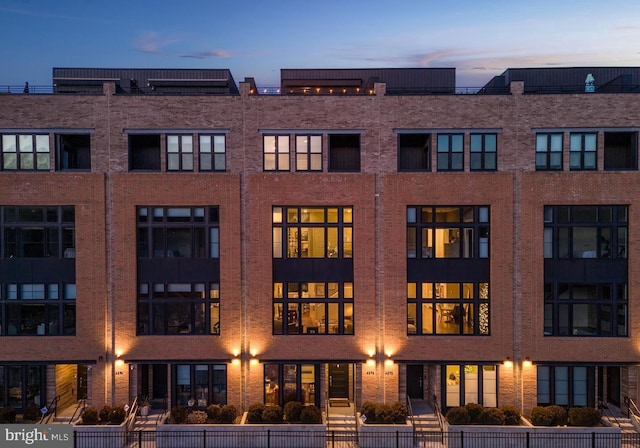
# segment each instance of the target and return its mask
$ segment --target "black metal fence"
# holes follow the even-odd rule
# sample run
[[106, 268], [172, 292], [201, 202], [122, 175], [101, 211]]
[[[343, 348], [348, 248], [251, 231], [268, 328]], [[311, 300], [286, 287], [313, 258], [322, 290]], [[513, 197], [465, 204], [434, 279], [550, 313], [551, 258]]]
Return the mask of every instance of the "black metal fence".
[[640, 447], [640, 433], [606, 433], [595, 431], [574, 432], [570, 430], [559, 432], [415, 432], [390, 431], [374, 433], [350, 431], [282, 431], [265, 429], [256, 431], [217, 431], [205, 430], [183, 431], [132, 431], [128, 434], [97, 431], [74, 433], [74, 448], [81, 448], [231, 448], [433, 448], [625, 448]]

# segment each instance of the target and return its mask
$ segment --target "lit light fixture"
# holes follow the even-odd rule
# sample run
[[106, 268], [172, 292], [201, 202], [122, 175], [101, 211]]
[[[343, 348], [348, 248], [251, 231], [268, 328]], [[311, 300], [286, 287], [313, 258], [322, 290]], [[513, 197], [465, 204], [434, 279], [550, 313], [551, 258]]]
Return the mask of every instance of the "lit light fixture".
[[504, 360], [503, 365], [506, 367], [512, 367], [513, 365], [513, 363], [509, 356]]
[[257, 358], [253, 357], [250, 360], [250, 365], [258, 365], [259, 362]]
[[523, 367], [528, 368], [530, 368], [532, 366], [532, 362], [530, 358], [526, 356], [523, 362]]
[[239, 356], [240, 352], [238, 349], [234, 349], [233, 351], [233, 355], [232, 364], [235, 365], [240, 365], [240, 360]]
[[121, 357], [120, 355], [117, 355], [115, 362], [115, 365], [118, 367], [120, 367], [124, 365], [124, 361]]
[[385, 366], [392, 366], [394, 365], [394, 361], [390, 358], [387, 358], [385, 361]]

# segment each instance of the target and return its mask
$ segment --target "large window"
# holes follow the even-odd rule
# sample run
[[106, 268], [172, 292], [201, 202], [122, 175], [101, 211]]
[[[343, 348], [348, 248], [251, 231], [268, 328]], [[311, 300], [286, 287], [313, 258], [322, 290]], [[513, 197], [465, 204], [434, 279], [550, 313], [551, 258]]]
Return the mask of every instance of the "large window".
[[138, 335], [158, 334], [164, 335], [191, 334], [220, 334], [220, 304], [219, 283], [139, 283], [138, 288]]
[[413, 206], [407, 208], [407, 258], [489, 258], [489, 207], [483, 206], [474, 206], [462, 207], [458, 206], [444, 207], [434, 207], [430, 206], [418, 207]]
[[89, 171], [91, 167], [90, 138], [90, 134], [58, 134], [56, 137], [56, 168], [60, 171], [70, 171], [74, 170], [81, 171]]
[[329, 171], [336, 172], [359, 172], [361, 168], [360, 153], [360, 134], [331, 134], [329, 137]]
[[283, 364], [267, 363], [264, 367], [264, 401], [265, 405], [277, 405], [282, 406], [290, 401], [296, 401], [306, 405], [319, 405], [319, 394], [316, 393], [316, 386], [319, 382], [319, 366], [315, 364]]
[[200, 171], [226, 171], [226, 136], [222, 134], [217, 134], [215, 135], [199, 135], [199, 167]]
[[296, 138], [296, 171], [322, 171], [322, 136], [318, 135], [298, 135]]
[[628, 226], [628, 207], [611, 205], [597, 206], [545, 206], [544, 211], [544, 258], [566, 259], [587, 258], [622, 259], [627, 258], [628, 248], [628, 240], [627, 236]]
[[461, 365], [453, 364], [444, 366], [442, 374], [445, 392], [443, 402], [444, 407], [447, 408], [462, 406], [469, 403], [476, 403], [481, 404], [485, 407], [498, 407], [498, 396], [497, 392], [498, 388], [498, 367], [495, 365]]
[[2, 233], [2, 242], [0, 246], [0, 258], [75, 258], [75, 211], [73, 206], [52, 207], [34, 206], [5, 206], [0, 208], [0, 229]]
[[563, 154], [563, 133], [538, 133], [536, 136], [536, 170], [562, 170], [563, 166], [562, 156]]
[[274, 207], [272, 212], [273, 224], [273, 258], [353, 258], [353, 240], [352, 207]]
[[471, 134], [470, 139], [470, 170], [475, 171], [493, 171], [497, 169], [497, 134]]
[[624, 337], [628, 336], [628, 296], [626, 283], [546, 283], [545, 291], [544, 334], [548, 336], [577, 336]]
[[138, 257], [165, 258], [185, 257], [190, 258], [219, 258], [219, 216], [218, 207], [139, 207], [137, 219], [138, 223]]
[[464, 168], [463, 150], [464, 146], [464, 134], [439, 134], [437, 138], [437, 167], [438, 171], [462, 171]]
[[50, 148], [48, 135], [24, 134], [2, 134], [2, 170], [44, 170], [46, 171], [50, 169]]
[[430, 148], [431, 134], [418, 133], [416, 134], [398, 134], [398, 171], [430, 171], [431, 167], [431, 155]]
[[227, 404], [227, 372], [225, 364], [177, 364], [172, 366], [172, 373], [173, 385], [172, 389], [174, 392], [173, 402], [177, 405], [187, 407], [191, 400], [195, 406], [203, 409], [212, 404], [224, 405]]
[[541, 365], [537, 367], [537, 404], [540, 406], [555, 405], [565, 407], [593, 407], [595, 404], [595, 368], [586, 366], [547, 366]]
[[572, 133], [570, 136], [570, 170], [595, 170], [597, 162], [597, 133]]
[[167, 167], [167, 171], [193, 171], [194, 167], [194, 162], [193, 155], [194, 151], [193, 146], [193, 135], [166, 135]]
[[407, 286], [407, 334], [412, 335], [456, 334], [473, 335], [489, 335], [489, 282], [477, 283], [433, 283], [429, 282], [419, 283], [409, 282]]
[[76, 284], [40, 283], [34, 284], [16, 283], [0, 284], [0, 335], [5, 336], [35, 335], [42, 336], [76, 335]]
[[264, 171], [290, 171], [290, 152], [289, 145], [290, 137], [287, 135], [263, 135]]
[[34, 405], [40, 408], [47, 403], [46, 396], [46, 377], [45, 379], [46, 366], [42, 365], [16, 365], [8, 364], [4, 365], [0, 364], [0, 408], [8, 407], [13, 408], [20, 412], [30, 405]]
[[353, 283], [347, 282], [275, 282], [273, 289], [273, 334], [353, 334]]

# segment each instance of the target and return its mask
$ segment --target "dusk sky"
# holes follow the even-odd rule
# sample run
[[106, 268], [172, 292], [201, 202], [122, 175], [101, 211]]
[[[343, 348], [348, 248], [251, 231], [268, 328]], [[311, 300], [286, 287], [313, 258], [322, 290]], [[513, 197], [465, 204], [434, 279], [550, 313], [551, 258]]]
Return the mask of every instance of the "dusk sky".
[[331, 0], [312, 2], [301, 0], [244, 1], [192, 0], [177, 1], [33, 0], [0, 0], [1, 75], [0, 85], [22, 85], [26, 81], [35, 86], [51, 86], [53, 67], [164, 68], [229, 68], [236, 82], [253, 76], [259, 86], [278, 86], [281, 68], [376, 68], [399, 67], [453, 67], [457, 69], [458, 86], [475, 87], [483, 85], [493, 76], [511, 67], [578, 66], [640, 66], [640, 0], [577, 1], [573, 0], [457, 0], [439, 1], [423, 0], [369, 1]]

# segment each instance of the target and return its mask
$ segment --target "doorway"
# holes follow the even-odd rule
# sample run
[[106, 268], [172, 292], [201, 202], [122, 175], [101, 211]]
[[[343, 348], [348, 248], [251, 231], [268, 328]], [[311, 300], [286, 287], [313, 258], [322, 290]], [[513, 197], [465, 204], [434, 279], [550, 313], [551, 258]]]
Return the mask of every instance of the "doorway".
[[606, 400], [607, 402], [619, 407], [620, 405], [620, 367], [612, 366], [598, 367], [598, 378], [599, 398], [602, 398], [603, 392], [606, 391]]
[[329, 399], [349, 399], [349, 364], [345, 363], [341, 363], [339, 364], [329, 364], [329, 386], [328, 390], [329, 394]]
[[424, 374], [424, 370], [423, 365], [407, 365], [406, 377], [407, 385], [407, 395], [412, 399], [424, 399], [423, 382]]

